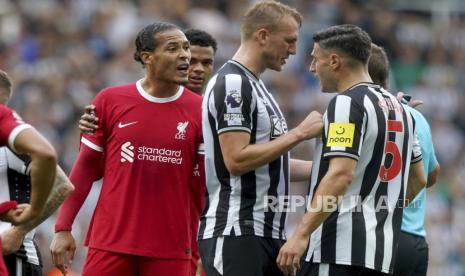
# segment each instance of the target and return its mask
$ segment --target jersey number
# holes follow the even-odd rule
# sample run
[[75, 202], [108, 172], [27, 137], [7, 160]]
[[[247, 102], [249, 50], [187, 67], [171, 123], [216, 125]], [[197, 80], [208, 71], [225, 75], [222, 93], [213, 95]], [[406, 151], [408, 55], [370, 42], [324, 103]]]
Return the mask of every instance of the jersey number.
[[[387, 182], [395, 178], [400, 172], [403, 164], [401, 155], [398, 148], [396, 143], [392, 141], [387, 140], [385, 146], [385, 150], [384, 152], [387, 157], [388, 154], [392, 156], [392, 162], [388, 168], [384, 165], [382, 165], [379, 172], [379, 176], [383, 182]], [[392, 120], [388, 120], [388, 132], [403, 132], [403, 125], [401, 121]]]

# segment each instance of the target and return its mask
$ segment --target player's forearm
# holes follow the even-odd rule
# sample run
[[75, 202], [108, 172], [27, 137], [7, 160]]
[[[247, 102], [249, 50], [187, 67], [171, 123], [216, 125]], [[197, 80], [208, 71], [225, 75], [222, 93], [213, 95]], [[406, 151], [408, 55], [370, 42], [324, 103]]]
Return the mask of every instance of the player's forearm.
[[438, 164], [436, 168], [431, 172], [428, 175], [428, 177], [426, 187], [429, 188], [433, 186], [433, 185], [437, 183], [437, 180], [439, 176], [440, 170], [440, 165]]
[[335, 211], [340, 202], [340, 200], [345, 193], [352, 180], [353, 174], [349, 171], [333, 171], [329, 170], [327, 174], [322, 179], [312, 200], [310, 210], [309, 208], [297, 227], [295, 234], [304, 237], [310, 235], [326, 220], [329, 215]]
[[35, 212], [41, 212], [45, 205], [53, 185], [56, 174], [56, 170], [57, 162], [56, 157], [52, 154], [40, 154], [32, 153], [31, 156], [31, 201], [30, 199], [31, 209]]
[[290, 180], [293, 181], [309, 181], [311, 173], [312, 165], [312, 161], [307, 161], [295, 159], [291, 159], [290, 164]]
[[405, 198], [407, 207], [409, 203], [413, 201], [416, 196], [422, 189], [426, 187], [426, 179], [424, 174], [423, 163], [422, 161], [410, 165], [410, 168], [408, 180], [407, 194]]
[[266, 143], [260, 144], [249, 144], [237, 152], [232, 156], [226, 159], [225, 157], [226, 165], [231, 174], [239, 176], [271, 162], [275, 160], [295, 146], [305, 138], [299, 134], [297, 130], [291, 130], [290, 132], [276, 139]]
[[17, 226], [20, 231], [26, 233], [32, 230], [49, 217], [56, 211], [66, 198], [74, 189], [74, 187], [71, 183], [66, 175], [61, 168], [57, 165], [57, 171], [55, 181], [47, 201], [42, 212], [40, 216], [34, 219], [23, 224]]
[[83, 145], [80, 152], [77, 160], [70, 174], [69, 180], [74, 184], [75, 188], [74, 192], [65, 200], [59, 212], [55, 226], [55, 231], [70, 231], [75, 218], [77, 214], [82, 206], [90, 191], [93, 183], [102, 177], [103, 169], [103, 155], [90, 149]]

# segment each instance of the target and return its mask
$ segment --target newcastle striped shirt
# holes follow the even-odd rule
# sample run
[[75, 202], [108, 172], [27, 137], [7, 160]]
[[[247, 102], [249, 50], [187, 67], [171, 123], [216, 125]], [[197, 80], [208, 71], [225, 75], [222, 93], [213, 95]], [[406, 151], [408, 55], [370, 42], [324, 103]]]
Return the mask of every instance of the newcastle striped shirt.
[[287, 129], [287, 124], [273, 96], [269, 93], [260, 79], [238, 62], [230, 59], [208, 83], [203, 101], [202, 123], [205, 148], [206, 185], [207, 191], [206, 208], [202, 214], [199, 232], [199, 239], [205, 239], [225, 235], [233, 236], [250, 235], [279, 239], [285, 239], [284, 227], [286, 219], [286, 213], [275, 209], [265, 208], [268, 198], [286, 197], [289, 189], [289, 153], [284, 154], [275, 160], [240, 176], [234, 176], [229, 173], [224, 162], [219, 142], [219, 135], [231, 131], [241, 131], [250, 133], [250, 144], [266, 143], [286, 133]]
[[312, 233], [306, 257], [307, 262], [311, 260], [316, 263], [327, 263], [360, 266], [386, 273], [392, 272], [394, 247], [396, 246], [402, 218], [402, 207], [406, 192], [410, 163], [421, 161], [421, 150], [414, 134], [414, 121], [409, 112], [405, 110], [395, 97], [376, 84], [360, 83], [339, 94], [331, 100], [324, 116], [324, 133], [317, 142], [308, 199], [312, 199], [321, 180], [328, 170], [330, 157], [346, 157], [358, 160], [354, 177], [338, 208], [330, 215], [324, 223]]

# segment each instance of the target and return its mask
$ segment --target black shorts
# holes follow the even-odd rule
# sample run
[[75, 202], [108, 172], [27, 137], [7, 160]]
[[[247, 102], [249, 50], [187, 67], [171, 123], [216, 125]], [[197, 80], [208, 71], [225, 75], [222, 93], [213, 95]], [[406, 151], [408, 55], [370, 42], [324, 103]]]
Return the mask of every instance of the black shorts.
[[389, 274], [384, 273], [370, 269], [361, 266], [357, 266], [341, 265], [337, 264], [317, 263], [302, 261], [301, 265], [301, 269], [297, 271], [297, 276], [388, 276]]
[[220, 237], [207, 239], [198, 241], [199, 250], [204, 268], [208, 276], [216, 276], [220, 275], [229, 276], [283, 276], [277, 265], [276, 260], [280, 249], [285, 241], [276, 239], [253, 236], [242, 236], [236, 237], [222, 236]]
[[40, 265], [36, 265], [28, 262], [22, 258], [18, 257], [14, 254], [11, 254], [3, 257], [8, 270], [10, 276], [42, 276], [42, 268]]
[[394, 271], [393, 275], [398, 276], [423, 276], [427, 275], [428, 261], [428, 245], [424, 237], [408, 233], [401, 231], [398, 244], [397, 252], [395, 260]]

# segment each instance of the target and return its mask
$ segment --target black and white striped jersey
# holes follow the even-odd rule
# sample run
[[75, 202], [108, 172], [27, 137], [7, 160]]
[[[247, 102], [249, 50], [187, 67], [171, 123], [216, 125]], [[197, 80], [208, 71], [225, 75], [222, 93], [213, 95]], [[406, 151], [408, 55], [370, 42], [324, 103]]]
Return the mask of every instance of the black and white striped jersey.
[[269, 142], [287, 132], [287, 124], [274, 98], [267, 90], [262, 81], [240, 63], [230, 60], [222, 66], [216, 75], [212, 77], [207, 86], [203, 102], [202, 124], [205, 147], [206, 189], [206, 207], [202, 215], [199, 232], [199, 239], [203, 239], [225, 235], [237, 236], [250, 235], [280, 239], [285, 239], [285, 229], [286, 213], [266, 208], [267, 198], [277, 198], [281, 196], [287, 196], [289, 189], [289, 153], [284, 154], [270, 163], [259, 167], [241, 176], [234, 176], [229, 173], [224, 162], [219, 142], [219, 134], [230, 131], [242, 131], [250, 133], [250, 144], [256, 144]]
[[305, 261], [319, 263], [330, 263], [361, 266], [387, 273], [392, 272], [394, 247], [396, 246], [402, 218], [402, 207], [406, 192], [410, 163], [421, 161], [421, 150], [414, 134], [414, 121], [409, 112], [405, 110], [395, 97], [376, 84], [361, 83], [339, 94], [331, 100], [324, 115], [324, 133], [317, 141], [308, 198], [310, 207], [310, 200], [329, 200], [313, 198], [321, 180], [328, 170], [331, 157], [348, 157], [358, 161], [353, 179], [340, 204], [324, 223], [312, 233]]
[[[30, 201], [31, 188], [30, 175], [30, 162], [31, 160], [29, 156], [16, 154], [6, 147], [0, 147], [0, 202], [11, 200], [15, 200], [19, 203], [29, 203]], [[38, 250], [33, 241], [35, 230], [31, 230], [26, 236], [19, 250], [14, 254], [18, 257], [28, 262], [36, 265], [40, 265], [40, 259]], [[0, 221], [0, 233], [8, 229], [12, 225], [9, 223]]]

